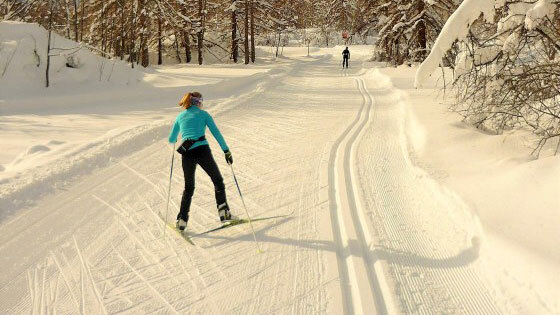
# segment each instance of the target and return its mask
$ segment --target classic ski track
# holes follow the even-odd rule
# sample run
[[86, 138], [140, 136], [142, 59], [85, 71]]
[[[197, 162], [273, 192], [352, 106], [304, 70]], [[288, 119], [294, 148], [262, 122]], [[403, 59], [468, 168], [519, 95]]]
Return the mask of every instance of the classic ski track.
[[[380, 96], [379, 109], [374, 112], [374, 119], [377, 123], [368, 128], [368, 139], [364, 139], [360, 144], [367, 146], [359, 157], [361, 159], [359, 180], [368, 206], [373, 214], [370, 218], [377, 230], [376, 235], [382, 238], [382, 242], [376, 242], [381, 250], [394, 247], [401, 251], [394, 258], [386, 257], [387, 273], [399, 285], [396, 293], [402, 308], [399, 312], [429, 314], [436, 312], [459, 313], [501, 314], [492, 295], [492, 291], [482, 279], [477, 265], [468, 263], [450, 268], [445, 266], [449, 250], [433, 251], [442, 245], [434, 238], [415, 229], [427, 214], [416, 210], [418, 198], [428, 204], [423, 207], [442, 206], [440, 202], [450, 202], [444, 199], [434, 201], [434, 192], [424, 190], [422, 186], [425, 177], [418, 176], [406, 156], [407, 152], [401, 122], [394, 117], [398, 109], [398, 93], [394, 88], [382, 86], [375, 89]], [[423, 256], [434, 265], [426, 266], [416, 260]], [[406, 189], [412, 186], [418, 187], [413, 196]], [[442, 205], [454, 207], [461, 206], [453, 203]], [[384, 81], [378, 76], [377, 82]], [[379, 171], [370, 172], [371, 168]]]
[[[373, 99], [367, 90], [364, 79], [360, 77], [355, 79], [359, 91], [363, 99], [362, 104], [355, 118], [335, 142], [332, 148], [329, 166], [329, 197], [331, 205], [331, 220], [335, 242], [338, 248], [338, 260], [342, 294], [344, 301], [344, 314], [370, 314], [374, 312], [378, 314], [387, 314], [387, 309], [369, 247], [371, 242], [368, 224], [362, 212], [360, 197], [354, 179], [353, 160], [355, 147], [366, 126], [371, 122], [371, 113], [373, 105]], [[363, 283], [363, 278], [367, 279], [367, 285]]]
[[[94, 173], [98, 181], [84, 183], [61, 198], [47, 200], [48, 209], [56, 207], [38, 226], [44, 225], [72, 208], [78, 208], [73, 215], [90, 227], [68, 231], [68, 235], [76, 235], [85, 263], [80, 262], [76, 248], [54, 247], [48, 249], [60, 258], [61, 271], [55, 263], [28, 269], [34, 276], [28, 289], [29, 295], [9, 304], [8, 312], [37, 312], [43, 307], [58, 311], [76, 308], [73, 296], [78, 300], [81, 313], [91, 313], [103, 304], [109, 313], [161, 313], [171, 310], [178, 312], [260, 314], [265, 312], [311, 314], [331, 311], [328, 291], [337, 289], [336, 279], [324, 277], [326, 266], [323, 255], [331, 249], [329, 239], [318, 235], [317, 217], [328, 210], [328, 198], [321, 199], [318, 176], [326, 169], [319, 164], [331, 140], [339, 132], [324, 121], [338, 126], [356, 114], [348, 102], [332, 112], [328, 91], [338, 78], [331, 76], [331, 65], [327, 63], [318, 66], [310, 64], [299, 68], [303, 75], [291, 77], [276, 88], [266, 92], [272, 97], [250, 102], [250, 108], [241, 105], [233, 109], [235, 115], [221, 117], [224, 134], [235, 134], [227, 141], [239, 152], [254, 153], [238, 155], [239, 179], [252, 215], [259, 216], [271, 210], [286, 212], [297, 210], [294, 218], [278, 220], [278, 225], [262, 224], [255, 229], [266, 246], [264, 255], [255, 253], [252, 241], [247, 235], [248, 230], [237, 227], [198, 242], [199, 248], [188, 248], [183, 240], [168, 233], [165, 239], [160, 238], [162, 224], [155, 209], [163, 209], [169, 174], [165, 170], [169, 161], [167, 145], [154, 144], [118, 161], [124, 161]], [[189, 224], [193, 229], [202, 230], [215, 223], [216, 219], [212, 198], [199, 198], [212, 195], [213, 187], [209, 181], [199, 181], [197, 185], [197, 202], [192, 209], [195, 214]], [[176, 214], [182, 185], [173, 185], [170, 213]], [[99, 216], [107, 216], [106, 221], [82, 215], [79, 202], [83, 202]], [[344, 80], [342, 98], [353, 101], [358, 97]], [[231, 189], [231, 203], [237, 210], [241, 209], [239, 201]], [[295, 103], [284, 95], [295, 90], [298, 98]], [[69, 286], [64, 285], [59, 275], [67, 275]], [[84, 265], [91, 270], [91, 277], [81, 271]], [[59, 295], [50, 294], [59, 281]], [[316, 75], [328, 77], [325, 82], [317, 81]], [[276, 123], [260, 119], [266, 114]], [[175, 174], [180, 174], [180, 163], [176, 163]], [[285, 155], [279, 155], [277, 150], [286, 150]], [[263, 158], [269, 163], [254, 163]], [[173, 182], [181, 184], [181, 175]], [[99, 297], [95, 296], [95, 287], [99, 288]], [[317, 98], [307, 96], [311, 91]], [[93, 198], [92, 193], [105, 202]], [[97, 223], [102, 229], [91, 227]], [[76, 198], [76, 192], [85, 198]], [[27, 236], [18, 234], [19, 239]]]

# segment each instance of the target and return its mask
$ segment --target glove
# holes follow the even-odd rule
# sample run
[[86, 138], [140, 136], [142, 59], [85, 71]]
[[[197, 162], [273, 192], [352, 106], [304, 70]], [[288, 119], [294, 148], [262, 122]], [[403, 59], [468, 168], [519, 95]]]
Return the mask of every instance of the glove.
[[226, 162], [231, 165], [232, 163], [233, 165], [233, 159], [232, 154], [229, 150], [224, 152], [225, 156]]

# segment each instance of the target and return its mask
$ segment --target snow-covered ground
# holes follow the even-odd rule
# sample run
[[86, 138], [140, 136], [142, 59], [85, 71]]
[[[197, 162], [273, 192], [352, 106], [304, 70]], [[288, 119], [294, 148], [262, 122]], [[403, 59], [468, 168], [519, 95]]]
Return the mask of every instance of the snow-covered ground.
[[560, 249], [558, 245], [560, 238], [560, 157], [553, 155], [555, 146], [542, 151], [539, 159], [535, 159], [531, 154], [535, 145], [531, 132], [509, 131], [502, 135], [492, 135], [462, 123], [459, 116], [446, 110], [449, 99], [443, 100], [443, 90], [435, 89], [435, 80], [424, 89], [413, 89], [414, 78], [410, 75], [415, 69], [403, 68], [385, 68], [380, 71], [390, 77], [393, 85], [400, 90], [399, 96], [402, 100], [406, 115], [410, 154], [413, 164], [425, 170], [433, 179], [457, 193], [481, 222], [485, 255], [489, 269], [496, 274], [497, 284], [506, 297], [517, 296], [507, 301], [512, 313], [537, 314], [558, 312], [560, 297]]
[[[415, 68], [387, 68], [368, 62], [370, 47], [353, 47], [350, 70], [340, 70], [340, 47], [313, 50], [308, 58], [306, 48], [284, 48], [284, 57], [272, 61], [269, 48], [260, 49], [258, 65], [170, 65], [145, 71], [117, 69], [116, 78], [131, 72], [136, 80], [127, 84], [88, 81], [66, 85], [62, 72], [50, 91], [35, 82], [27, 94], [4, 86], [19, 77], [8, 74], [0, 79], [0, 123], [2, 147], [0, 165], [0, 313], [142, 313], [313, 314], [432, 313], [471, 314], [557, 314], [560, 310], [559, 215], [560, 159], [552, 156], [531, 160], [525, 134], [487, 135], [465, 125], [441, 103], [440, 91], [429, 86], [419, 90], [412, 89]], [[288, 215], [280, 218], [252, 223], [264, 253], [257, 253], [249, 225], [241, 225], [196, 238], [194, 247], [163, 226], [172, 149], [165, 141], [182, 93], [199, 89], [204, 95], [206, 109], [213, 114], [234, 155], [234, 167], [250, 213], [255, 217]], [[189, 226], [193, 234], [218, 225], [211, 181], [199, 170]], [[226, 182], [229, 201], [236, 215], [245, 216], [233, 179], [214, 139], [209, 141]], [[30, 32], [40, 39], [37, 28], [24, 30], [3, 22], [0, 43], [14, 46]], [[177, 212], [183, 185], [181, 167], [175, 156], [169, 222]], [[88, 54], [82, 61], [101, 62]]]

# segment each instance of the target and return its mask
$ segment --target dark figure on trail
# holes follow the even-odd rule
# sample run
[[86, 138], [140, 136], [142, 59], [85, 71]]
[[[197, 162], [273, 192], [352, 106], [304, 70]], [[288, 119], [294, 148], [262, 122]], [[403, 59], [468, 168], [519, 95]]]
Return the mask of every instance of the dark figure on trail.
[[343, 60], [343, 68], [348, 68], [348, 62], [350, 58], [350, 52], [347, 46], [346, 49], [342, 52]]
[[232, 218], [226, 199], [226, 194], [224, 182], [218, 167], [212, 155], [208, 142], [205, 137], [206, 126], [208, 127], [214, 137], [218, 142], [225, 155], [226, 162], [229, 164], [233, 163], [232, 155], [224, 139], [210, 114], [202, 109], [203, 103], [203, 99], [201, 94], [197, 92], [192, 92], [184, 95], [179, 104], [184, 109], [177, 117], [169, 137], [169, 143], [176, 143], [178, 134], [181, 133], [182, 143], [178, 151], [182, 154], [182, 166], [184, 173], [185, 187], [181, 202], [180, 211], [177, 217], [177, 227], [181, 230], [185, 230], [189, 217], [189, 213], [192, 197], [195, 187], [195, 172], [197, 165], [200, 165], [205, 172], [209, 175], [214, 185], [215, 191], [215, 195], [219, 217], [222, 222]]

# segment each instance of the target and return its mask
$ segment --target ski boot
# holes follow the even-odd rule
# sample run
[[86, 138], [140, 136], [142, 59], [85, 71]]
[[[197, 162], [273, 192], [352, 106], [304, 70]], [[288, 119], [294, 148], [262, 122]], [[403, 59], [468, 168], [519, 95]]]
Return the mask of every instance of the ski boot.
[[224, 203], [218, 206], [218, 211], [220, 219], [221, 222], [225, 222], [229, 221], [233, 219], [228, 205], [226, 204], [228, 203]]
[[176, 223], [176, 226], [178, 230], [183, 231], [186, 229], [187, 223], [187, 222], [182, 219], [178, 219]]

